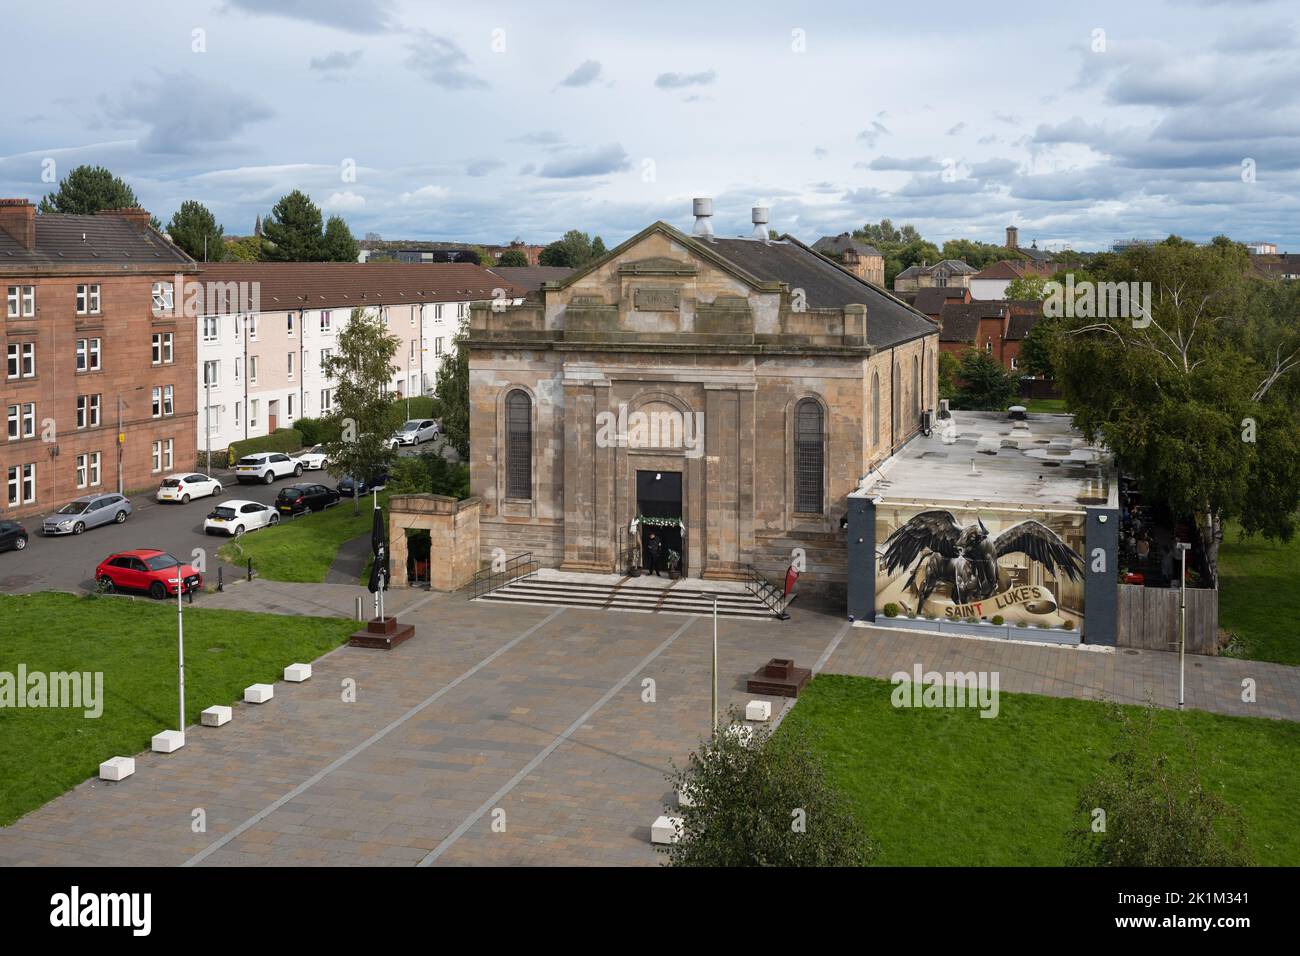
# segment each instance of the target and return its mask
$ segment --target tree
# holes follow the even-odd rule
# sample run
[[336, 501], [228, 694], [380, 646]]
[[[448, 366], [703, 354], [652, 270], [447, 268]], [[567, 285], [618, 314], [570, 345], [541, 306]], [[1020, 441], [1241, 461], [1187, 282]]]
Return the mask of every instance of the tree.
[[[660, 848], [673, 866], [733, 867], [738, 866], [861, 866], [877, 854], [861, 824], [855, 819], [842, 795], [831, 786], [803, 733], [786, 726], [779, 737], [772, 737], [765, 727], [756, 728], [748, 745], [734, 732], [725, 729], [690, 754], [686, 768], [676, 768], [667, 776], [675, 791], [690, 794], [690, 804], [671, 810], [683, 818], [680, 840]], [[730, 717], [731, 724], [743, 723], [743, 715], [734, 709]]]
[[225, 258], [226, 253], [223, 228], [218, 224], [210, 210], [203, 203], [193, 200], [186, 200], [173, 215], [167, 227], [167, 231], [172, 241], [197, 261], [219, 262]]
[[941, 255], [945, 259], [954, 259], [963, 261], [977, 270], [981, 270], [997, 261], [1021, 259], [1019, 252], [1004, 247], [969, 239], [960, 238], [945, 241]]
[[226, 243], [226, 255], [228, 260], [241, 261], [259, 261], [262, 257], [263, 240], [260, 236], [252, 235], [231, 240]]
[[44, 197], [39, 204], [39, 212], [46, 213], [92, 215], [102, 210], [124, 208], [139, 207], [139, 202], [131, 187], [104, 167], [83, 165], [75, 168], [61, 181], [57, 190]]
[[1052, 350], [1055, 339], [1060, 333], [1060, 325], [1058, 321], [1044, 317], [1038, 320], [1029, 330], [1024, 339], [1019, 354], [1019, 365], [1025, 374], [1037, 376], [1047, 379], [1053, 379], [1055, 375], [1052, 363]]
[[1046, 286], [1048, 281], [1045, 276], [1037, 274], [1030, 274], [1015, 278], [1008, 283], [1003, 297], [1008, 300], [1029, 300], [1041, 302], [1047, 295]]
[[1069, 833], [1071, 860], [1075, 865], [1166, 867], [1250, 865], [1251, 860], [1245, 837], [1245, 824], [1240, 812], [1202, 782], [1194, 742], [1188, 737], [1185, 757], [1173, 759], [1160, 748], [1155, 738], [1155, 707], [1147, 707], [1142, 717], [1135, 720], [1117, 706], [1112, 714], [1120, 724], [1120, 743], [1105, 769], [1082, 790], [1076, 807], [1081, 820]]
[[605, 246], [598, 235], [593, 242], [586, 233], [576, 230], [569, 230], [562, 238], [544, 247], [539, 256], [539, 264], [545, 266], [557, 266], [577, 269], [605, 254]]
[[956, 397], [957, 407], [968, 410], [1002, 411], [1012, 404], [1018, 395], [1018, 379], [1004, 369], [1002, 365], [990, 356], [971, 348], [963, 354], [957, 374], [958, 390]]
[[464, 464], [452, 464], [438, 453], [426, 452], [419, 455], [400, 457], [393, 463], [388, 490], [394, 493], [414, 493], [443, 495], [453, 497], [459, 500], [469, 497], [469, 467]]
[[502, 253], [497, 262], [497, 266], [506, 267], [525, 267], [529, 264], [526, 254], [520, 250], [510, 249]]
[[465, 343], [466, 329], [464, 324], [452, 341], [452, 349], [444, 355], [436, 373], [434, 407], [434, 415], [441, 420], [441, 430], [446, 439], [456, 450], [463, 460], [467, 460], [469, 455], [469, 380], [468, 349]]
[[325, 227], [322, 244], [322, 257], [324, 261], [341, 262], [357, 262], [359, 257], [359, 245], [351, 233], [346, 223], [340, 216], [335, 215], [330, 217]]
[[1239, 518], [1246, 533], [1284, 541], [1294, 535], [1300, 495], [1300, 428], [1291, 406], [1300, 356], [1300, 330], [1294, 321], [1299, 302], [1296, 289], [1248, 277], [1249, 256], [1233, 243], [1199, 247], [1172, 236], [1159, 244], [1131, 248], [1107, 262], [1101, 278], [1150, 290], [1150, 307], [1115, 315], [1113, 296], [1089, 286], [1096, 308], [1088, 309], [1088, 296], [1078, 298], [1050, 352], [1058, 384], [1075, 417], [1073, 422], [1091, 439], [1104, 441], [1152, 500], [1164, 501], [1176, 516], [1193, 518], [1198, 528], [1206, 574], [1216, 583], [1224, 520]]
[[304, 192], [295, 189], [277, 202], [272, 211], [263, 221], [262, 259], [270, 261], [322, 261], [324, 257], [324, 242], [321, 211]]
[[[337, 476], [349, 475], [369, 479], [389, 458], [389, 411], [392, 405], [384, 389], [398, 370], [391, 362], [400, 340], [388, 332], [384, 320], [362, 308], [354, 308], [347, 326], [337, 334], [335, 351], [322, 362], [322, 373], [336, 382], [334, 389], [334, 406], [343, 426], [338, 439], [325, 443], [331, 472]], [[354, 513], [359, 513], [359, 502], [354, 498]]]
[[957, 389], [957, 379], [960, 369], [960, 360], [953, 353], [946, 351], [940, 351], [938, 359], [938, 386], [940, 398], [955, 400]]

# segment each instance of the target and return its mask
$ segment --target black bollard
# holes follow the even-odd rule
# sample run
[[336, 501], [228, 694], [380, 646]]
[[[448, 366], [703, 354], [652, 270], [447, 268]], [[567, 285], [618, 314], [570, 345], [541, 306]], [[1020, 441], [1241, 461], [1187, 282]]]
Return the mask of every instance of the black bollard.
[[219, 565], [218, 572], [218, 582], [216, 590], [220, 593], [224, 591], [223, 582], [223, 566]]
[[251, 582], [253, 576], [252, 559], [248, 557], [247, 562], [247, 580]]

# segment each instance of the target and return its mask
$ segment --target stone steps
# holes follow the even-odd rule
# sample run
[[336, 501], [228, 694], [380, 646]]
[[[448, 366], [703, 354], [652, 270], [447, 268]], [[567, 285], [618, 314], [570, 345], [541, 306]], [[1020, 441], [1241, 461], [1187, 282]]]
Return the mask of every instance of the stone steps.
[[661, 587], [630, 585], [627, 578], [616, 583], [530, 578], [514, 581], [476, 599], [498, 603], [583, 607], [645, 613], [666, 613], [712, 615], [715, 595], [717, 599], [719, 617], [764, 620], [774, 619], [773, 611], [750, 592], [709, 590], [695, 586]]

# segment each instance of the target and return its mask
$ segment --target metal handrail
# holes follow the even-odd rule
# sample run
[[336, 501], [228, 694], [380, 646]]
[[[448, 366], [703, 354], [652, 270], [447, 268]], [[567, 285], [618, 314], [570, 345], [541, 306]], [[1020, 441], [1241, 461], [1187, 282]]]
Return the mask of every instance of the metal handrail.
[[773, 615], [784, 620], [788, 618], [784, 608], [788, 607], [789, 601], [782, 591], [773, 584], [752, 565], [746, 565], [747, 577], [746, 588], [769, 608]]
[[530, 552], [524, 552], [506, 561], [501, 570], [497, 570], [491, 567], [482, 568], [475, 572], [472, 584], [472, 599], [482, 596], [516, 581], [530, 577], [537, 573], [539, 565]]

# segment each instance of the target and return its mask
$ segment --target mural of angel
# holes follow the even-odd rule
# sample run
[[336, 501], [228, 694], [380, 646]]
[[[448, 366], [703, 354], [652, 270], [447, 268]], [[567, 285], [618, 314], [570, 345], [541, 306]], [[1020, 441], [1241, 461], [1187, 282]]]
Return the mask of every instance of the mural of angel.
[[975, 523], [962, 527], [949, 511], [929, 510], [917, 514], [894, 531], [886, 540], [882, 563], [883, 570], [891, 575], [901, 569], [913, 568], [906, 587], [918, 595], [918, 608], [924, 608], [926, 601], [939, 585], [947, 584], [954, 601], [959, 604], [984, 600], [994, 595], [998, 588], [998, 559], [1007, 554], [1022, 553], [1043, 565], [1051, 574], [1077, 581], [1082, 577], [1084, 562], [1057, 534], [1041, 522], [1032, 519], [1013, 524], [993, 539], [978, 515]]

